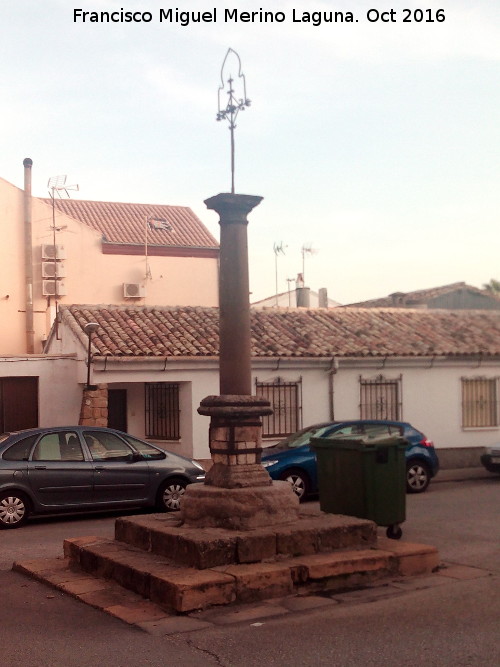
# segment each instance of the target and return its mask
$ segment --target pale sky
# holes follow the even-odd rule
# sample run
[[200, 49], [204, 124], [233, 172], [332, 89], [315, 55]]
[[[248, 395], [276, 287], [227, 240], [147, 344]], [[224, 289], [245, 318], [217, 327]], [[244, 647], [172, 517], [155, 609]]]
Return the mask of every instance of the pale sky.
[[[81, 189], [73, 198], [190, 206], [218, 239], [217, 215], [207, 210], [202, 200], [230, 189], [229, 132], [227, 124], [215, 122], [221, 66], [229, 46], [239, 53], [252, 106], [239, 114], [236, 133], [236, 192], [265, 197], [249, 218], [249, 249], [252, 301], [275, 294], [275, 243], [286, 246], [285, 255], [278, 255], [278, 291], [287, 291], [287, 280], [302, 271], [302, 246], [316, 250], [305, 257], [305, 282], [313, 291], [325, 286], [331, 299], [346, 303], [461, 281], [480, 287], [492, 278], [500, 279], [500, 5], [497, 0], [383, 0], [295, 1], [179, 0], [178, 4], [153, 0], [2, 0], [0, 7], [0, 91], [2, 126], [0, 177], [22, 188], [24, 157], [33, 158], [33, 195], [46, 196], [49, 177], [64, 174]], [[151, 12], [151, 22], [105, 23], [73, 21], [75, 8], [90, 12], [116, 11]], [[160, 8], [187, 11], [216, 13], [216, 21], [186, 25], [160, 20]], [[224, 9], [241, 12], [263, 10], [285, 19], [275, 23], [225, 21]], [[338, 11], [355, 22], [313, 24], [292, 19], [307, 13]]]

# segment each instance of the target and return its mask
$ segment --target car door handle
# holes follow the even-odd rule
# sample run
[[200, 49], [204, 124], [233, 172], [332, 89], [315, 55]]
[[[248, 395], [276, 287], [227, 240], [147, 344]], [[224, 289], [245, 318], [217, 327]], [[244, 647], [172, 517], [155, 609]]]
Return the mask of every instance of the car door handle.
[[97, 471], [101, 471], [105, 469], [104, 466], [97, 466], [93, 469]]
[[38, 470], [44, 470], [48, 467], [44, 465], [35, 465], [35, 469]]

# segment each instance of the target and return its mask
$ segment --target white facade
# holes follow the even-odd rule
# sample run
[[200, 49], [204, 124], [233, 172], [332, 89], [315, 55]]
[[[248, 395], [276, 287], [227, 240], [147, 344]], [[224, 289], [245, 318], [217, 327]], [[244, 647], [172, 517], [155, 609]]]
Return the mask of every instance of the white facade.
[[[9, 324], [0, 330], [0, 354], [22, 354], [28, 352], [42, 352], [43, 346], [54, 320], [57, 305], [76, 303], [130, 305], [191, 305], [214, 306], [218, 305], [218, 257], [188, 256], [146, 256], [145, 250], [138, 248], [139, 254], [107, 254], [103, 253], [102, 234], [82, 222], [55, 210], [55, 229], [53, 225], [53, 210], [49, 204], [35, 197], [31, 198], [31, 244], [27, 239], [25, 226], [24, 191], [0, 178], [0, 216], [2, 220], [2, 244], [0, 248], [0, 319]], [[58, 283], [57, 290], [63, 292], [57, 297], [46, 295], [47, 288], [54, 290], [54, 279], [44, 279], [44, 264], [53, 269], [53, 262], [44, 261], [44, 249], [55, 244], [61, 251], [63, 258], [60, 263], [63, 268], [63, 276]], [[33, 350], [28, 347], [27, 290], [31, 295], [33, 310]], [[132, 285], [141, 289], [139, 298], [129, 298], [124, 295], [124, 285]], [[26, 287], [27, 248], [31, 250], [31, 287]]]
[[[477, 360], [450, 358], [420, 358], [415, 357], [385, 360], [365, 359], [254, 359], [253, 364], [253, 382], [274, 382], [279, 378], [285, 382], [300, 383], [300, 421], [303, 426], [324, 421], [360, 418], [360, 379], [371, 380], [381, 376], [388, 380], [399, 380], [401, 410], [400, 419], [409, 422], [434, 442], [437, 449], [487, 447], [500, 441], [500, 428], [462, 428], [462, 378], [487, 378], [500, 381], [500, 361], [490, 361], [479, 364]], [[127, 389], [127, 425], [129, 433], [145, 438], [145, 384], [153, 382], [172, 382], [180, 384], [180, 440], [157, 442], [161, 446], [181, 454], [199, 459], [209, 459], [208, 435], [209, 419], [196, 413], [201, 400], [207, 396], [220, 394], [217, 359], [200, 357], [156, 358], [152, 357], [124, 358], [97, 358], [92, 365], [92, 384], [107, 384], [109, 389]], [[65, 359], [67, 374], [63, 379], [59, 368], [55, 379], [49, 378], [51, 363], [39, 364], [39, 370], [44, 376], [41, 386], [49, 392], [43, 403], [53, 403], [52, 409], [47, 404], [41, 413], [41, 423], [46, 426], [49, 422], [60, 424], [75, 422], [79, 412], [83, 385], [86, 380], [86, 352], [77, 336], [63, 324], [59, 341], [51, 340], [51, 352], [76, 355]], [[268, 440], [263, 445], [276, 441]]]
[[479, 365], [477, 360], [437, 359], [402, 359], [387, 361], [384, 366], [379, 360], [370, 364], [365, 360], [355, 361], [341, 360], [338, 371], [334, 377], [334, 419], [340, 420], [359, 416], [359, 405], [360, 399], [359, 378], [374, 379], [381, 374], [388, 380], [401, 378], [401, 420], [409, 422], [428, 436], [435, 444], [438, 449], [450, 448], [485, 447], [500, 441], [500, 427], [462, 428], [462, 378], [472, 379], [485, 378], [498, 380], [500, 373], [500, 362], [491, 361]]
[[77, 373], [78, 365], [75, 353], [66, 355], [10, 355], [0, 357], [0, 378], [12, 378], [29, 377], [38, 379], [38, 426], [62, 426], [68, 424], [78, 424], [82, 395], [82, 388], [77, 381]]

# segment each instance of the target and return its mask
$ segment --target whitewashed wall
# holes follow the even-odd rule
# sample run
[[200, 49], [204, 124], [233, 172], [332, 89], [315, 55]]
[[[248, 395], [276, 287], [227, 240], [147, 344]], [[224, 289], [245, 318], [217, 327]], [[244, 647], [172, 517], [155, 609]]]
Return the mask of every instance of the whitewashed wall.
[[75, 355], [59, 357], [61, 356], [25, 355], [27, 356], [6, 356], [0, 357], [0, 377], [37, 377], [39, 381], [39, 426], [54, 426], [78, 423], [81, 403], [82, 391], [76, 380], [77, 368]]
[[376, 367], [368, 364], [364, 367], [360, 364], [350, 368], [340, 362], [340, 368], [334, 379], [334, 411], [335, 419], [339, 420], [359, 417], [359, 378], [361, 374], [364, 379], [373, 379], [382, 373], [386, 379], [397, 379], [401, 374], [402, 402], [402, 419], [409, 422], [433, 440], [437, 448], [484, 447], [500, 441], [500, 428], [462, 428], [461, 378], [498, 378], [500, 374], [500, 363], [487, 362], [479, 366], [477, 361], [457, 361], [441, 362], [429, 360], [418, 363], [411, 360], [405, 364], [401, 361]]
[[[497, 379], [500, 375], [500, 363], [469, 361], [418, 359], [403, 359], [384, 362], [368, 359], [340, 360], [335, 363], [331, 360], [254, 360], [252, 388], [257, 378], [259, 382], [271, 382], [280, 376], [286, 382], [302, 380], [302, 426], [332, 419], [332, 414], [336, 420], [359, 418], [360, 389], [358, 378], [373, 379], [381, 374], [388, 379], [402, 378], [402, 419], [411, 423], [429, 437], [439, 449], [452, 448], [485, 447], [500, 441], [500, 428], [462, 429], [461, 400], [461, 378], [489, 377]], [[144, 384], [148, 382], [178, 382], [181, 386], [181, 440], [177, 442], [163, 442], [163, 446], [184, 455], [202, 459], [209, 458], [208, 438], [209, 418], [198, 415], [197, 410], [202, 399], [219, 393], [218, 369], [216, 360], [194, 358], [190, 359], [123, 361], [96, 362], [93, 366], [92, 382], [107, 383], [110, 388], [126, 388], [128, 396], [128, 430], [134, 435], [144, 438]], [[59, 342], [54, 341], [51, 352], [77, 352], [79, 362], [71, 361], [70, 371], [62, 380], [63, 391], [58, 406], [67, 412], [67, 418], [53, 405], [54, 382], [44, 380], [43, 387], [51, 387], [44, 415], [57, 415], [57, 423], [70, 423], [79, 412], [82, 386], [86, 378], [86, 352], [72, 332], [62, 325]], [[275, 441], [264, 441], [265, 446]]]

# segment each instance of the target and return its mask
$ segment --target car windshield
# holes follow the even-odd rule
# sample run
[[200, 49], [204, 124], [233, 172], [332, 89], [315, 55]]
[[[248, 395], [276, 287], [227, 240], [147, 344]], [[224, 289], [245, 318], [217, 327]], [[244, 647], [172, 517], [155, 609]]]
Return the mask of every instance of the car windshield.
[[280, 449], [297, 448], [309, 444], [312, 437], [321, 437], [327, 429], [331, 428], [332, 424], [326, 424], [324, 425], [320, 425], [308, 428], [293, 434], [278, 443], [273, 447], [276, 449]]

